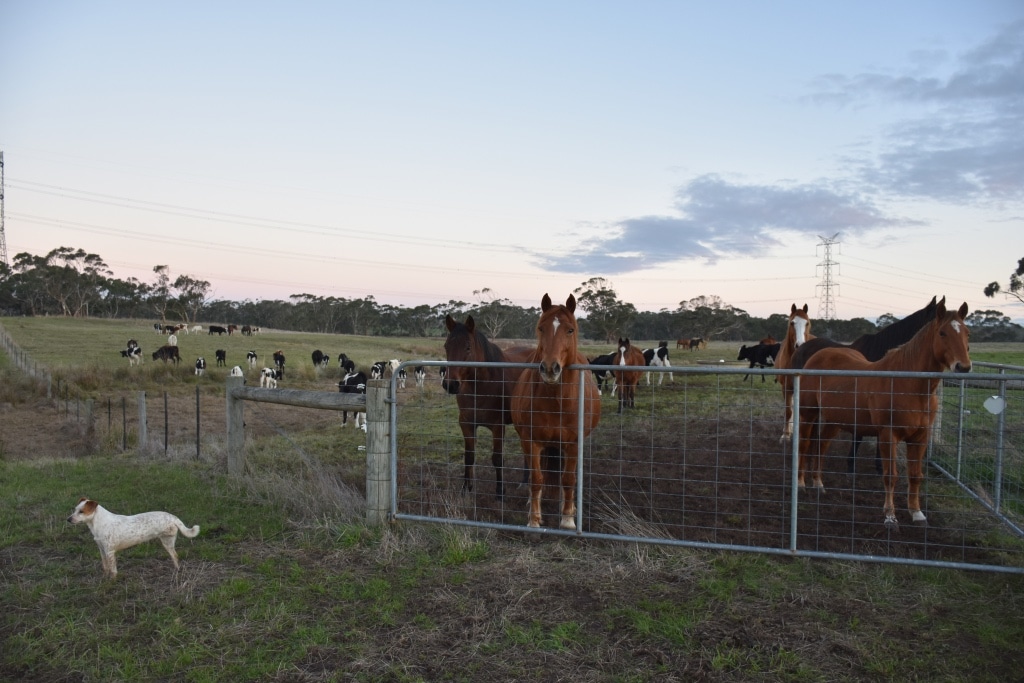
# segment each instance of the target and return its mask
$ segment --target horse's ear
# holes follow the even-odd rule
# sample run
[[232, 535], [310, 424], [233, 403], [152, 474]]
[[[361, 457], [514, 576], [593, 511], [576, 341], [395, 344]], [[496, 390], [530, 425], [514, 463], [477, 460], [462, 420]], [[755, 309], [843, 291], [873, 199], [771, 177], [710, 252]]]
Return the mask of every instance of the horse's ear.
[[943, 299], [938, 302], [936, 309], [936, 319], [940, 321], [942, 320], [946, 313], [945, 300], [944, 296]]
[[958, 315], [961, 320], [965, 319], [968, 313], [968, 305], [965, 301], [958, 310]]
[[791, 306], [791, 315], [796, 313], [797, 312], [797, 308], [794, 302]]
[[542, 299], [541, 306], [542, 312], [545, 312], [551, 307], [552, 303], [551, 299], [548, 293], [545, 293]]
[[472, 334], [475, 330], [475, 322], [472, 316], [467, 316], [465, 325], [466, 325], [468, 331]]
[[576, 300], [573, 294], [570, 294], [567, 300], [565, 305], [567, 309], [570, 313], [574, 313], [576, 306]]
[[805, 314], [808, 313], [808, 305], [809, 304], [805, 303], [802, 310]]
[[457, 323], [452, 317], [451, 314], [447, 314], [445, 319], [445, 323], [446, 327], [449, 332], [453, 331], [453, 330]]

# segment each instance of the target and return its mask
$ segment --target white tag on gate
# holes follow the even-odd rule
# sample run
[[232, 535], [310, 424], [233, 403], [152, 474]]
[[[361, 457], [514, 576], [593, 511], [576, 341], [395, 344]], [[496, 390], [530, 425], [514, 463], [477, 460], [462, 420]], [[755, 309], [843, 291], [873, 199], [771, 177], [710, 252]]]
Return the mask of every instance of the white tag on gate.
[[985, 400], [983, 405], [991, 414], [998, 415], [1005, 409], [1005, 400], [998, 396], [992, 396]]

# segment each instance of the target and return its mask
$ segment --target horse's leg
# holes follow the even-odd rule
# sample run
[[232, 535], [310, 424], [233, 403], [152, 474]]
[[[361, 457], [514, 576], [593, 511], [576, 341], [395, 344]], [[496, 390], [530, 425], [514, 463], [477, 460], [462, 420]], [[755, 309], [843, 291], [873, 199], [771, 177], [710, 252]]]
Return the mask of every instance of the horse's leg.
[[544, 478], [541, 459], [542, 451], [540, 446], [532, 442], [523, 442], [524, 453], [529, 461], [530, 483], [530, 495], [528, 505], [528, 527], [540, 527], [542, 518], [541, 511], [541, 497], [543, 489]]
[[848, 467], [847, 468], [849, 474], [853, 474], [856, 470], [855, 463], [856, 457], [862, 438], [855, 433], [853, 433], [851, 439], [851, 446], [847, 463]]
[[495, 469], [496, 485], [495, 494], [499, 499], [503, 498], [503, 456], [504, 434], [505, 428], [503, 424], [491, 425], [492, 437], [492, 463]]
[[817, 434], [817, 429], [816, 420], [812, 419], [802, 419], [800, 425], [798, 439], [798, 489], [805, 489], [805, 476], [808, 465], [811, 459], [811, 450], [814, 446]]
[[793, 406], [792, 395], [787, 377], [779, 376], [779, 381], [782, 385], [785, 404], [785, 420], [783, 432], [779, 442], [785, 442], [789, 440], [793, 437]]
[[914, 522], [926, 522], [926, 517], [921, 510], [919, 493], [922, 476], [922, 468], [926, 447], [926, 439], [925, 442], [907, 442], [907, 451], [906, 455], [908, 484], [908, 507]]
[[876, 449], [875, 466], [876, 474], [881, 475], [883, 472], [881, 448], [876, 438]]
[[463, 492], [472, 491], [473, 487], [475, 458], [476, 426], [467, 422], [459, 424], [464, 438], [464, 461], [465, 465], [463, 489]]
[[575, 501], [577, 457], [577, 445], [570, 443], [563, 444], [561, 463], [561, 494], [560, 498], [561, 506], [561, 518], [559, 528], [569, 530], [576, 530], [576, 506]]
[[883, 485], [885, 493], [884, 498], [883, 512], [885, 517], [884, 522], [887, 526], [894, 527], [899, 525], [895, 514], [894, 495], [895, 484], [898, 477], [897, 464], [897, 444], [893, 437], [891, 430], [881, 430], [878, 435], [879, 448], [883, 453]]
[[821, 493], [825, 492], [822, 476], [824, 462], [832, 442], [839, 431], [837, 427], [830, 425], [821, 425], [819, 421], [817, 425], [818, 431], [818, 437], [816, 447], [814, 450], [814, 467], [812, 483]]

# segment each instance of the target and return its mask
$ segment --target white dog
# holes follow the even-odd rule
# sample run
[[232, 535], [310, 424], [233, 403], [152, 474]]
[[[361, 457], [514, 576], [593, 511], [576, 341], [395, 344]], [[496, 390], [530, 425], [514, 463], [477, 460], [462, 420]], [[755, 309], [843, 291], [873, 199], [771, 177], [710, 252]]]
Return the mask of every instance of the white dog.
[[179, 518], [168, 512], [156, 511], [127, 516], [112, 513], [93, 501], [82, 497], [66, 521], [74, 524], [85, 523], [91, 531], [100, 551], [104, 574], [112, 578], [117, 577], [116, 552], [153, 539], [158, 539], [170, 556], [176, 569], [180, 566], [174, 547], [178, 531], [188, 538], [194, 538], [200, 531], [198, 524], [189, 529]]

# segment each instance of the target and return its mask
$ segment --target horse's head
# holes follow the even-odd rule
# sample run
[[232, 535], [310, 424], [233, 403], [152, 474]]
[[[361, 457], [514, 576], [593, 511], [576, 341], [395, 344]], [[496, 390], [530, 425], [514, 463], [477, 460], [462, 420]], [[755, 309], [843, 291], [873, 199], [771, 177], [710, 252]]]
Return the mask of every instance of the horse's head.
[[[450, 314], [446, 316], [445, 323], [449, 333], [444, 344], [447, 362], [464, 362], [478, 360], [477, 353], [478, 346], [475, 331], [475, 322], [472, 316], [468, 316], [465, 323], [457, 323]], [[461, 381], [467, 381], [474, 368], [457, 366], [450, 366], [446, 375], [442, 382], [443, 387], [449, 394], [458, 394]]]
[[972, 367], [969, 351], [969, 342], [970, 332], [964, 321], [968, 311], [968, 306], [965, 301], [956, 312], [947, 312], [943, 300], [936, 308], [936, 326], [937, 332], [933, 336], [933, 351], [942, 368], [954, 372], [970, 372]]
[[802, 309], [798, 309], [794, 303], [791, 307], [791, 312], [789, 316], [787, 336], [792, 335], [794, 346], [799, 346], [807, 341], [811, 326], [811, 322], [808, 313], [808, 305], [805, 303]]
[[539, 373], [546, 384], [554, 384], [560, 381], [564, 369], [576, 361], [577, 353], [577, 324], [574, 314], [576, 303], [574, 296], [570, 294], [565, 305], [553, 305], [548, 294], [544, 294], [541, 305], [542, 313], [537, 325], [537, 335], [538, 345], [535, 356], [539, 361]]

